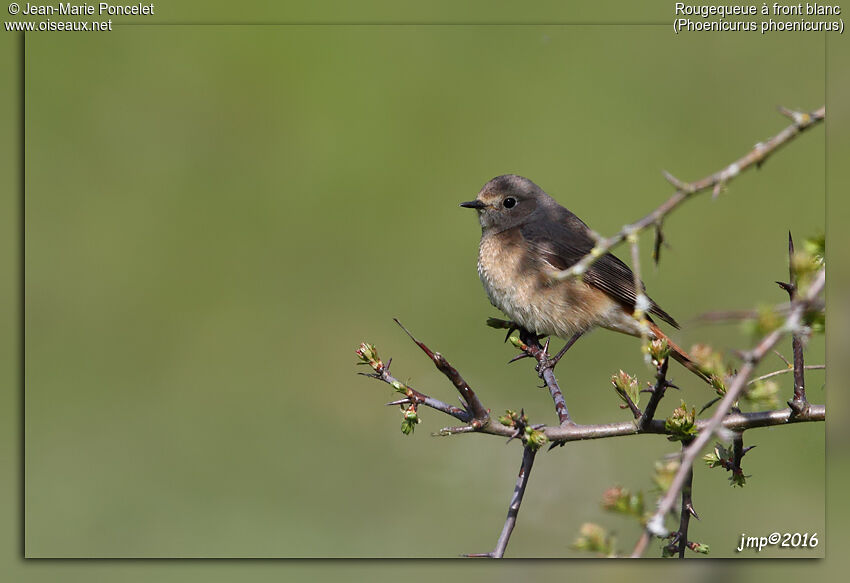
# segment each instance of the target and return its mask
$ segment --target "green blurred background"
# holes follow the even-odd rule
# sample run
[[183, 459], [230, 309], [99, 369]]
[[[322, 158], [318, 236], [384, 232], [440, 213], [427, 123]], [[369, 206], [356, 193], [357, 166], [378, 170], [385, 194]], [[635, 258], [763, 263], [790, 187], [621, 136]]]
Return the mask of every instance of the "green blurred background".
[[[846, 76], [826, 85], [823, 35], [672, 35], [667, 26], [134, 26], [103, 35], [29, 35], [26, 42], [26, 417], [25, 550], [28, 557], [435, 557], [491, 549], [501, 526], [520, 457], [520, 446], [481, 436], [429, 438], [451, 419], [429, 411], [413, 437], [400, 435], [398, 412], [381, 405], [393, 396], [385, 386], [353, 375], [356, 344], [367, 339], [394, 360], [395, 374], [433, 396], [454, 400], [451, 387], [390, 320], [395, 316], [456, 365], [494, 411], [524, 407], [534, 421], [552, 421], [551, 402], [527, 364], [504, 365], [514, 353], [482, 321], [493, 315], [474, 270], [479, 230], [471, 212], [456, 208], [492, 176], [510, 171], [529, 176], [603, 234], [654, 209], [670, 192], [659, 169], [693, 180], [715, 170], [786, 125], [775, 105], [812, 109], [825, 102], [825, 89], [846, 93]], [[800, 238], [824, 230], [824, 128], [820, 126], [782, 151], [759, 171], [743, 175], [715, 202], [704, 196], [677, 211], [664, 230], [670, 244], [657, 271], [648, 264], [649, 238], [644, 239], [644, 276], [651, 295], [686, 326], [673, 337], [682, 343], [709, 342], [723, 349], [748, 347], [753, 339], [738, 326], [701, 326], [689, 321], [705, 310], [744, 308], [785, 300], [773, 281], [786, 275], [784, 239], [789, 228]], [[824, 425], [812, 424], [747, 433], [749, 487], [733, 491], [722, 471], [697, 468], [694, 496], [702, 520], [692, 525], [691, 538], [711, 544], [713, 556], [731, 556], [741, 533], [824, 532]], [[616, 530], [622, 551], [639, 535], [635, 526], [599, 510], [600, 495], [611, 484], [649, 490], [652, 461], [677, 448], [659, 437], [576, 443], [539, 457], [508, 554], [533, 557], [579, 556], [569, 546], [583, 521], [595, 521]], [[573, 416], [583, 424], [627, 419], [606, 379], [621, 366], [648, 380], [634, 340], [600, 331], [579, 342], [558, 370]], [[688, 403], [704, 403], [707, 391], [677, 369]], [[823, 373], [809, 375], [811, 400], [824, 402]], [[826, 544], [811, 552], [763, 551], [759, 556], [822, 556]], [[822, 338], [808, 352], [809, 363], [824, 362]], [[661, 407], [666, 415], [679, 399], [672, 394]]]

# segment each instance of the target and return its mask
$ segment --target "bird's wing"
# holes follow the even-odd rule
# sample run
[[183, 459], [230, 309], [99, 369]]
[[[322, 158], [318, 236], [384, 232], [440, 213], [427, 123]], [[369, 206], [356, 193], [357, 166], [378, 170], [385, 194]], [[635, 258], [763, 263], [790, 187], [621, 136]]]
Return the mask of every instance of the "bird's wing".
[[[593, 249], [595, 243], [589, 232], [589, 228], [571, 212], [561, 208], [556, 216], [547, 216], [545, 220], [534, 220], [521, 227], [523, 237], [532, 249], [536, 251], [555, 269], [564, 270], [574, 265]], [[584, 276], [585, 282], [604, 291], [610, 296], [626, 307], [633, 310], [636, 303], [634, 275], [628, 266], [612, 254], [606, 253], [597, 259], [588, 269]], [[677, 322], [650, 298], [650, 312], [675, 327], [679, 327]], [[645, 289], [641, 281], [641, 288]]]

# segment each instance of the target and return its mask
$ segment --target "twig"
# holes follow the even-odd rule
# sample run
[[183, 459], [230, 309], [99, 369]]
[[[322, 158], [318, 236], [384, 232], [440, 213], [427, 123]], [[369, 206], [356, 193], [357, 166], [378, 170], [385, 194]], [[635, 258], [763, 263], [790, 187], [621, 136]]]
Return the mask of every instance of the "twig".
[[[686, 475], [681, 495], [681, 502], [680, 525], [678, 533], [679, 537], [679, 546], [678, 550], [679, 558], [684, 558], [686, 547], [687, 549], [689, 522], [692, 514], [696, 518], [696, 513], [693, 507], [692, 497], [693, 475], [693, 467], [691, 467]], [[682, 445], [683, 449], [688, 445], [683, 440]]]
[[[748, 385], [780, 375], [786, 374], [791, 372], [795, 372], [793, 368], [787, 368], [774, 371], [755, 378], [751, 380], [747, 383]], [[822, 370], [826, 369], [826, 365], [821, 364], [819, 365], [805, 365], [803, 370]]]
[[[762, 313], [758, 310], [754, 309], [744, 309], [740, 310], [727, 310], [709, 311], [698, 315], [690, 320], [689, 323], [694, 324], [724, 323], [731, 322], [738, 322], [748, 320], [754, 320], [760, 317]], [[786, 317], [790, 309], [790, 303], [782, 303], [773, 307], [773, 312], [779, 316]]]
[[638, 429], [641, 431], [646, 431], [653, 419], [658, 405], [663, 397], [669, 384], [666, 378], [669, 362], [669, 357], [665, 357], [663, 361], [657, 370], [655, 386], [653, 386], [651, 395], [642, 415], [638, 422]]
[[[792, 334], [793, 366], [794, 374], [794, 383], [793, 398], [787, 403], [796, 414], [804, 412], [808, 404], [805, 392], [804, 361], [802, 338], [800, 332], [795, 330]], [[792, 236], [789, 231], [788, 238], [788, 250], [789, 282], [777, 282], [789, 295], [789, 300], [793, 303], [797, 297], [798, 287], [798, 280], [794, 265], [794, 245]]]
[[638, 420], [642, 418], [643, 414], [640, 409], [626, 392], [623, 392], [619, 394], [625, 401], [626, 405], [630, 410], [634, 418], [634, 419]]
[[465, 556], [472, 557], [478, 557], [501, 558], [503, 557], [512, 532], [515, 526], [518, 514], [529, 478], [536, 454], [536, 449], [529, 447], [525, 447], [523, 453], [522, 461], [514, 491], [510, 503], [505, 523], [501, 532], [495, 548], [492, 552], [484, 554], [471, 554]]
[[748, 449], [745, 449], [743, 445], [743, 433], [740, 432], [735, 434], [733, 440], [732, 465], [731, 469], [733, 476], [738, 475], [743, 476], [742, 459]]
[[400, 323], [398, 319], [393, 319], [416, 344], [420, 347], [436, 366], [454, 385], [460, 394], [463, 401], [468, 408], [473, 417], [472, 422], [474, 426], [480, 427], [489, 424], [489, 413], [475, 393], [458, 372], [440, 353], [431, 351], [426, 345], [418, 340]]
[[[667, 532], [664, 526], [664, 518], [669, 511], [685, 483], [687, 475], [700, 452], [721, 426], [724, 426], [724, 418], [738, 399], [756, 365], [788, 331], [795, 331], [801, 322], [803, 315], [813, 301], [823, 290], [825, 283], [825, 273], [822, 268], [815, 277], [804, 298], [798, 299], [793, 306], [785, 325], [767, 335], [746, 358], [741, 370], [737, 373], [714, 414], [705, 426], [699, 430], [699, 434], [683, 452], [680, 466], [668, 490], [661, 499], [655, 512], [646, 524], [646, 531], [657, 536], [664, 536]], [[633, 558], [641, 555], [633, 553]]]
[[422, 393], [403, 383], [389, 373], [388, 366], [381, 371], [373, 374], [361, 373], [365, 376], [378, 379], [392, 386], [398, 390], [398, 387], [402, 387], [406, 398], [386, 404], [388, 405], [400, 405], [406, 403], [412, 403], [424, 405], [433, 409], [443, 412], [464, 422], [469, 422], [473, 420], [473, 416], [470, 412], [452, 405], [447, 404]]
[[568, 269], [553, 274], [552, 278], [558, 281], [582, 276], [595, 261], [631, 235], [654, 225], [660, 225], [664, 218], [685, 200], [698, 193], [711, 189], [715, 194], [743, 171], [753, 166], [760, 166], [772, 153], [810, 127], [824, 120], [825, 114], [825, 106], [810, 113], [789, 112], [789, 110], [779, 110], [792, 118], [793, 123], [771, 138], [758, 144], [746, 154], [721, 170], [695, 182], [686, 183], [665, 172], [665, 178], [677, 189], [673, 195], [653, 211], [634, 223], [625, 226], [617, 233], [607, 238], [599, 238], [593, 249], [579, 261]]
[[635, 305], [633, 315], [634, 319], [638, 322], [640, 330], [641, 347], [647, 361], [649, 362], [649, 353], [648, 349], [649, 337], [649, 323], [647, 319], [647, 314], [651, 307], [651, 302], [644, 292], [640, 274], [640, 266], [639, 249], [637, 232], [632, 232], [627, 234], [627, 239], [630, 245], [632, 262], [633, 283], [635, 291]]

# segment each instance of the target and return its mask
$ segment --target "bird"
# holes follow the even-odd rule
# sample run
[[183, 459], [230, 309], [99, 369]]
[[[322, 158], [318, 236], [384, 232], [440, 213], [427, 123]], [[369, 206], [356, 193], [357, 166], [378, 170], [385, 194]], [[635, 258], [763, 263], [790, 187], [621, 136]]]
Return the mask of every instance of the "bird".
[[527, 178], [512, 173], [493, 178], [485, 184], [474, 200], [461, 203], [461, 207], [476, 209], [481, 228], [481, 237], [478, 254], [478, 274], [491, 303], [507, 315], [525, 337], [557, 336], [568, 341], [554, 362], [587, 331], [598, 327], [638, 337], [645, 333], [650, 340], [665, 339], [674, 359], [709, 383], [711, 377], [664, 333], [653, 320], [653, 316], [676, 328], [680, 328], [675, 319], [644, 293], [646, 287], [640, 282], [641, 292], [648, 300], [645, 328], [634, 316], [638, 296], [633, 271], [612, 253], [603, 253], [587, 268], [582, 277], [557, 281], [552, 275], [572, 267], [595, 248], [595, 239], [588, 225]]

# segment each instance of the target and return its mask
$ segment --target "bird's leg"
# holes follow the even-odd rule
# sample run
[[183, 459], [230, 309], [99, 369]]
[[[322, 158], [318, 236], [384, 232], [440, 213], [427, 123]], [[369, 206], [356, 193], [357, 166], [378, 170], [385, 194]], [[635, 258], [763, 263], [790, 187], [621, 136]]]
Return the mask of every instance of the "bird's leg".
[[521, 327], [517, 327], [520, 334], [520, 339], [524, 344], [537, 347], [542, 348], [540, 344], [540, 340], [543, 336], [539, 336], [535, 333], [530, 332]]
[[568, 340], [564, 346], [551, 360], [551, 365], [553, 369], [564, 355], [583, 334], [583, 332], [577, 332]]

